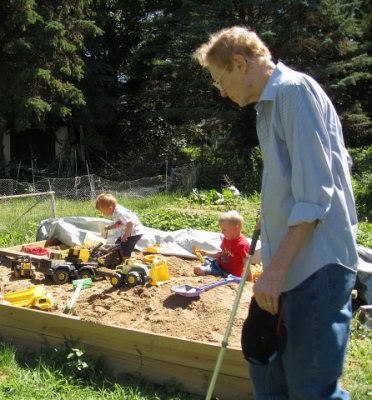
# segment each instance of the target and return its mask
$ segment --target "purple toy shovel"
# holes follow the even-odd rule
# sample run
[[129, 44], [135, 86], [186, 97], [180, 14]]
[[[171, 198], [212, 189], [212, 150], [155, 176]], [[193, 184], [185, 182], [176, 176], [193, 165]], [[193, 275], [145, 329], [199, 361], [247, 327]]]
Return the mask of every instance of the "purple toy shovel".
[[175, 286], [171, 288], [171, 291], [179, 295], [190, 298], [199, 296], [200, 294], [213, 288], [219, 286], [226, 284], [231, 282], [240, 283], [241, 278], [233, 275], [228, 275], [227, 277], [221, 280], [197, 287], [196, 286], [186, 285]]

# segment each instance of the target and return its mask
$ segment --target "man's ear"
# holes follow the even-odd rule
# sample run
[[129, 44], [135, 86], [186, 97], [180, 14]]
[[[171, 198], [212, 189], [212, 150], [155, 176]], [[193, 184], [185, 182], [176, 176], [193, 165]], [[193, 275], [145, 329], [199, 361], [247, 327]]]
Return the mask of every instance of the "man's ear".
[[239, 54], [235, 54], [233, 58], [234, 65], [236, 68], [236, 69], [241, 71], [244, 72], [246, 71], [247, 65], [246, 59], [241, 55]]

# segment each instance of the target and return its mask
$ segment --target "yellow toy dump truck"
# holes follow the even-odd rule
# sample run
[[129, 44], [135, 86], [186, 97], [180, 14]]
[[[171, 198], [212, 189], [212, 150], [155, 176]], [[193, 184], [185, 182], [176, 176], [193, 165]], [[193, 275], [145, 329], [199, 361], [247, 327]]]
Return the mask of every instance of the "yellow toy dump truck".
[[53, 298], [51, 296], [46, 290], [44, 284], [34, 286], [29, 289], [13, 292], [8, 293], [3, 295], [3, 300], [11, 305], [23, 307], [35, 308], [37, 309], [49, 311], [53, 308], [54, 304]]

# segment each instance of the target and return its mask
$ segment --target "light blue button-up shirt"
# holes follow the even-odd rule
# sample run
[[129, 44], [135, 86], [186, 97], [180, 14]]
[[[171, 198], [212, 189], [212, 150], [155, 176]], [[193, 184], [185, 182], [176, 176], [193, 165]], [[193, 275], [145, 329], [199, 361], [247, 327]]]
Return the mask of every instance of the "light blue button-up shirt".
[[261, 225], [262, 255], [264, 265], [268, 265], [269, 261], [280, 245], [289, 227], [305, 222], [319, 221], [312, 235], [306, 242], [295, 258], [287, 276], [284, 292], [294, 288], [312, 274], [327, 264], [336, 263], [355, 270], [358, 258], [356, 248], [357, 218], [349, 171], [350, 157], [344, 145], [341, 125], [336, 112], [330, 100], [317, 82], [307, 75], [295, 71], [278, 62], [256, 106], [257, 116], [257, 131], [264, 162], [261, 205], [262, 220]]

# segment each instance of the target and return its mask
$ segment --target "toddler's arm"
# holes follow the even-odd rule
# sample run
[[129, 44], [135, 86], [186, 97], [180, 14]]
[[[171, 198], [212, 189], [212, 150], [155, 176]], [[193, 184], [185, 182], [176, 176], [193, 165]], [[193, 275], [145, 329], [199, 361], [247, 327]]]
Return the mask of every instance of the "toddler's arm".
[[217, 258], [221, 256], [222, 254], [222, 252], [213, 252], [200, 249], [199, 250], [200, 254], [203, 256], [209, 257], [212, 258]]
[[122, 222], [120, 220], [118, 221], [117, 221], [110, 225], [106, 225], [104, 228], [104, 230], [110, 230], [118, 228], [121, 224], [122, 226]]

